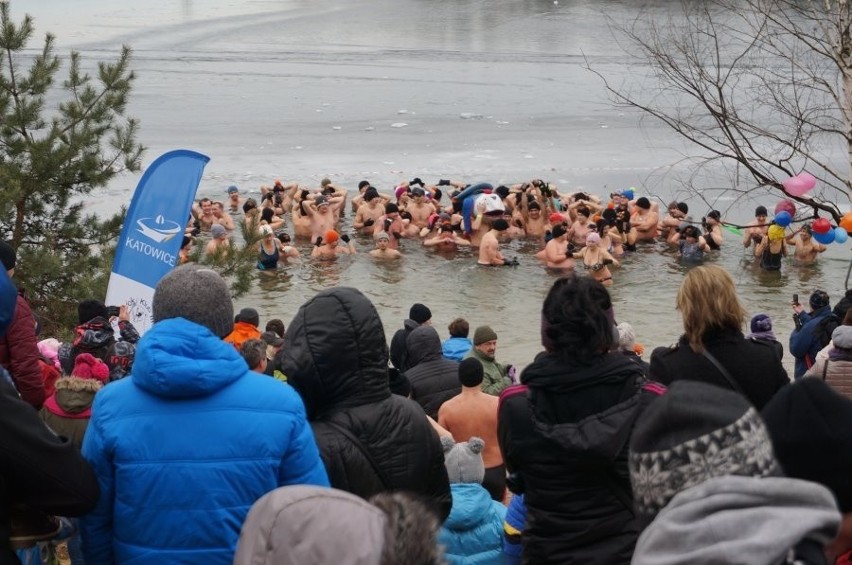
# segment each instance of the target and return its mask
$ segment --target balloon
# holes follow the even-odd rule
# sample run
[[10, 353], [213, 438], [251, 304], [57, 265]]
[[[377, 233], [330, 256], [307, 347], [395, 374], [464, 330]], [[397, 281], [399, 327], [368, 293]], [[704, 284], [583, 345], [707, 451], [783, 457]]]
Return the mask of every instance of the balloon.
[[814, 234], [825, 234], [831, 230], [831, 224], [827, 219], [823, 218], [817, 218], [812, 225], [812, 230]]
[[848, 234], [846, 228], [840, 227], [835, 228], [834, 232], [835, 236], [834, 241], [836, 243], [841, 244], [846, 242], [848, 238]]
[[793, 196], [801, 196], [808, 192], [811, 188], [808, 188], [806, 179], [804, 179], [797, 175], [782, 182], [785, 192]]
[[816, 178], [808, 172], [803, 172], [798, 175], [798, 176], [802, 182], [804, 187], [806, 188], [806, 192], [812, 190], [815, 186], [816, 182]]
[[839, 224], [839, 226], [845, 229], [847, 233], [852, 232], [852, 212], [847, 212], [842, 218]]
[[832, 243], [835, 239], [835, 230], [831, 230], [821, 233], [813, 231], [813, 239], [822, 244], [828, 244]]
[[[792, 201], [788, 200], [783, 200], [777, 203], [774, 210], [776, 214], [782, 211], [788, 212], [791, 218], [795, 216], [796, 210], [796, 206]], [[852, 217], [850, 217], [850, 222], [852, 222]]]
[[783, 228], [787, 227], [791, 222], [792, 218], [789, 212], [785, 211], [781, 211], [776, 214], [774, 220], [775, 224]]

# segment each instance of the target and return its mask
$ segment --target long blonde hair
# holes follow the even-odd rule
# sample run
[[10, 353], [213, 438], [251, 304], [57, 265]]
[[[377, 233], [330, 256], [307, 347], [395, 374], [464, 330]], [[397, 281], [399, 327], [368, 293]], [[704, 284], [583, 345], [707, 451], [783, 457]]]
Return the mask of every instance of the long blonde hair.
[[698, 354], [704, 351], [703, 340], [710, 330], [727, 328], [741, 330], [747, 314], [738, 298], [733, 280], [727, 271], [717, 266], [709, 265], [692, 268], [686, 276], [678, 292], [675, 305], [682, 315], [685, 336], [692, 350]]

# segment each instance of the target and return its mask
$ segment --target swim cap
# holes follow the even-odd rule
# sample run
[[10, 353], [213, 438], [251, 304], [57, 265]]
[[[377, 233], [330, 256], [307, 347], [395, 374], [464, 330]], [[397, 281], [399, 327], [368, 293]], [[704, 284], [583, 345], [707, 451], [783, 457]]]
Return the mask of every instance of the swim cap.
[[556, 239], [566, 234], [567, 232], [566, 228], [561, 224], [557, 224], [552, 230], [552, 235], [554, 239]]
[[594, 232], [590, 232], [586, 237], [586, 244], [589, 245], [599, 244], [601, 239], [598, 233]]
[[329, 230], [325, 232], [323, 237], [323, 241], [328, 244], [334, 243], [339, 240], [339, 233], [334, 230]]
[[501, 218], [496, 220], [492, 224], [492, 228], [498, 231], [504, 231], [510, 227], [507, 221]]
[[646, 210], [651, 208], [651, 204], [647, 197], [641, 197], [635, 202], [638, 207]]
[[385, 213], [388, 214], [395, 213], [399, 213], [399, 208], [396, 204], [392, 203], [388, 203], [385, 207]]
[[621, 195], [629, 200], [633, 200], [634, 196], [634, 191], [632, 187], [623, 191], [622, 190]]
[[238, 187], [234, 185], [230, 185], [227, 189], [227, 193], [229, 194], [234, 193], [238, 193], [239, 191]]
[[328, 200], [326, 196], [319, 196], [315, 199], [315, 203], [317, 207], [324, 205], [328, 205]]
[[425, 194], [424, 188], [416, 187], [410, 190], [412, 196], [424, 196]]
[[687, 204], [683, 202], [679, 202], [678, 204], [677, 202], [676, 208], [681, 212], [685, 214], [687, 214], [689, 209]]
[[388, 240], [389, 242], [389, 236], [387, 232], [382, 231], [377, 234], [376, 239], [377, 240]]
[[755, 210], [755, 217], [760, 216], [768, 216], [768, 213], [767, 208], [761, 205], [762, 206], [757, 206]]
[[768, 240], [773, 241], [779, 240], [784, 238], [785, 234], [785, 229], [778, 225], [771, 225], [768, 230]]
[[561, 214], [557, 212], [552, 212], [554, 213], [551, 213], [548, 219], [550, 224], [560, 224], [566, 221], [564, 216]]
[[395, 197], [396, 197], [398, 201], [404, 193], [405, 194], [408, 190], [408, 188], [404, 186], [400, 186], [395, 189]]
[[227, 233], [225, 227], [220, 224], [213, 224], [211, 227], [211, 234], [213, 238], [218, 238], [223, 236]]
[[272, 227], [268, 225], [265, 224], [260, 226], [259, 230], [259, 234], [263, 237], [270, 236], [274, 234]]

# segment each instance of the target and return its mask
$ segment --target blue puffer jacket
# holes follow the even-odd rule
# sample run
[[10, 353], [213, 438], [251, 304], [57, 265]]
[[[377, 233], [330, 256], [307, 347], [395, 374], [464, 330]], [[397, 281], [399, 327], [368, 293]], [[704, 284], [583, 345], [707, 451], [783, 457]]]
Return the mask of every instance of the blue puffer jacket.
[[442, 347], [443, 356], [448, 359], [460, 362], [464, 359], [465, 354], [473, 347], [472, 341], [468, 338], [460, 337], [451, 337], [443, 342]]
[[139, 342], [131, 377], [110, 384], [97, 393], [83, 446], [83, 455], [94, 467], [102, 493], [95, 511], [80, 520], [85, 560], [91, 563], [231, 563], [242, 524], [252, 504], [264, 494], [280, 486], [292, 484], [329, 485], [300, 397], [290, 386], [269, 377], [249, 372], [243, 359], [230, 344], [223, 342], [206, 328], [181, 318], [159, 321]]
[[445, 547], [445, 558], [449, 564], [468, 565], [504, 564], [504, 559], [502, 550], [503, 524], [506, 513], [506, 507], [490, 498], [488, 491], [479, 484], [473, 483], [451, 483], [452, 501], [452, 509], [439, 534], [439, 543]]

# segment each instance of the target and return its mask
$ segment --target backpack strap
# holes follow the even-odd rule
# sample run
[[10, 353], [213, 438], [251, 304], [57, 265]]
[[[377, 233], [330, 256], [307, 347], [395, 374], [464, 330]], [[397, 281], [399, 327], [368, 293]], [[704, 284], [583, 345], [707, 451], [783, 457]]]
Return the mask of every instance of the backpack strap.
[[826, 381], [827, 372], [827, 368], [829, 364], [830, 360], [829, 358], [826, 358], [823, 366], [822, 375], [822, 381]]
[[735, 380], [727, 370], [705, 347], [703, 350], [703, 356], [711, 362], [721, 374], [731, 387], [735, 391], [744, 396], [746, 395], [739, 383]]
[[388, 490], [393, 487], [387, 477], [377, 463], [361, 440], [354, 435], [350, 430], [339, 424], [329, 420], [324, 422], [333, 428], [345, 437], [359, 450], [371, 466], [385, 489]]

